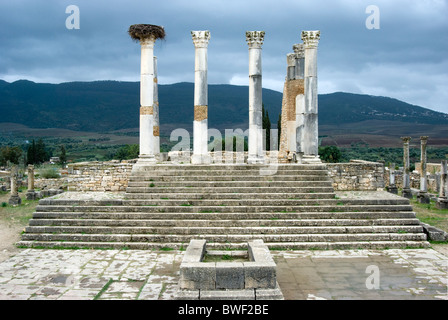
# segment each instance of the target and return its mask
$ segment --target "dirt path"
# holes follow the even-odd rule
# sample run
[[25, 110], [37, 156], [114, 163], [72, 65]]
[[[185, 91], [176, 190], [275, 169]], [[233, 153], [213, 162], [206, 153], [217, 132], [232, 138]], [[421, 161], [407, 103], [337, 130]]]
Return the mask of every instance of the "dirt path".
[[20, 249], [16, 248], [15, 243], [20, 240], [20, 234], [23, 229], [23, 226], [17, 225], [8, 225], [2, 222], [0, 225], [0, 262], [7, 260], [10, 257], [16, 254]]
[[[11, 214], [4, 209], [5, 208], [0, 208], [0, 262], [7, 260], [10, 257], [16, 254], [20, 250], [15, 245], [16, 242], [20, 240], [20, 235], [23, 229], [26, 227], [27, 223], [20, 219], [11, 219]], [[0, 194], [0, 205], [4, 202], [8, 203], [9, 194]]]

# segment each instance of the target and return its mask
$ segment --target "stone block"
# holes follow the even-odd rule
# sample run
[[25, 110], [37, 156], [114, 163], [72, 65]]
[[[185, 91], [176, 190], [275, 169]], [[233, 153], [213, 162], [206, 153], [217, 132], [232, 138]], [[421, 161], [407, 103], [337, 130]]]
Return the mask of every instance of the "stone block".
[[430, 197], [428, 193], [424, 192], [419, 192], [417, 195], [417, 201], [420, 203], [425, 204], [429, 204], [430, 202]]
[[255, 294], [254, 290], [216, 290], [210, 291], [206, 290], [200, 292], [200, 299], [203, 300], [255, 300]]
[[175, 296], [176, 300], [199, 300], [200, 295], [200, 291], [198, 290], [179, 290]]
[[216, 264], [213, 262], [208, 263], [200, 262], [192, 262], [190, 263], [182, 263], [180, 267], [180, 280], [179, 284], [181, 289], [188, 289], [193, 290], [197, 289], [206, 290], [211, 290], [215, 289], [216, 285]]
[[277, 284], [276, 288], [272, 289], [255, 289], [255, 300], [283, 300], [284, 298], [282, 292]]
[[438, 198], [437, 202], [436, 203], [436, 208], [439, 209], [448, 209], [448, 199], [444, 199]]
[[22, 201], [20, 197], [18, 196], [12, 195], [14, 196], [11, 196], [8, 202], [9, 204], [14, 206], [16, 205], [20, 205]]
[[275, 263], [266, 263], [248, 262], [244, 262], [245, 280], [245, 289], [268, 288], [276, 288], [276, 268]]
[[428, 240], [435, 241], [448, 241], [448, 233], [447, 233], [444, 231], [435, 227], [431, 226], [427, 224], [422, 223], [423, 229], [428, 238]]
[[242, 262], [216, 262], [216, 289], [245, 289], [245, 269]]

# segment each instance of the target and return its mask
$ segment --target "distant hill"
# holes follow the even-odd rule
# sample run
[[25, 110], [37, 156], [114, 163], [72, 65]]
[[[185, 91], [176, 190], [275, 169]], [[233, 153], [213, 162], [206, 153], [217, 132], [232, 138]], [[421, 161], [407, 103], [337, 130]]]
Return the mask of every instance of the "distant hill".
[[[57, 84], [36, 83], [25, 80], [10, 83], [0, 80], [0, 122], [16, 123], [33, 128], [61, 128], [80, 131], [103, 132], [133, 128], [139, 128], [139, 82], [100, 81], [88, 82], [73, 82]], [[391, 127], [395, 137], [413, 128], [441, 128], [448, 125], [448, 114], [437, 112], [390, 98], [338, 92], [336, 93], [319, 95], [319, 116], [320, 134], [336, 133], [341, 130], [338, 134], [349, 133], [375, 134], [388, 135], [388, 131]], [[231, 128], [248, 128], [248, 86], [209, 85], [209, 127], [218, 129]], [[194, 83], [178, 83], [170, 85], [159, 85], [160, 120], [162, 132], [169, 133], [173, 128], [181, 127], [191, 130], [193, 118]], [[271, 123], [275, 128], [281, 109], [282, 93], [263, 88], [263, 102], [269, 113]], [[353, 128], [358, 128], [359, 132], [355, 132]]]

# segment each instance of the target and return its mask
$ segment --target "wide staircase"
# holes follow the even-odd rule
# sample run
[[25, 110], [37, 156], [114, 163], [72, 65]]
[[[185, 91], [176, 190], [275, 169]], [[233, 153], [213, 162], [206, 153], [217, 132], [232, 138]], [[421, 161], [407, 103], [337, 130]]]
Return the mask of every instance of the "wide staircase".
[[40, 200], [36, 210], [18, 245], [25, 247], [106, 248], [148, 249], [185, 248], [191, 239], [207, 239], [208, 246], [223, 249], [245, 248], [249, 239], [261, 239], [272, 249], [330, 249], [413, 248], [430, 246], [408, 199], [402, 198], [366, 200], [340, 199], [335, 195], [328, 173], [324, 164], [302, 165], [281, 164], [266, 170], [267, 166], [253, 165], [182, 165], [160, 164], [155, 166], [149, 166], [131, 176], [124, 199], [91, 201], [54, 199], [50, 198]]

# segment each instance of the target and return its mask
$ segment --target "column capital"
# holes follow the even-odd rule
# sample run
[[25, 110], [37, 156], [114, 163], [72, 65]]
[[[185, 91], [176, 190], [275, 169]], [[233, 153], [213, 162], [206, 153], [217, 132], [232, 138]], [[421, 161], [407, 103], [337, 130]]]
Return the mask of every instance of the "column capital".
[[411, 137], [401, 137], [401, 138], [404, 144], [405, 143], [409, 143], [411, 139]]
[[320, 32], [319, 30], [316, 30], [312, 31], [302, 31], [301, 38], [304, 42], [304, 47], [307, 48], [313, 48], [318, 46], [318, 43], [320, 39]]
[[141, 46], [147, 46], [151, 48], [154, 48], [156, 37], [152, 35], [149, 36], [144, 38], [141, 38], [139, 41]]
[[428, 136], [421, 136], [420, 138], [421, 142], [426, 144], [428, 139]]
[[249, 46], [249, 48], [261, 48], [263, 44], [265, 33], [265, 31], [246, 31], [246, 40]]
[[193, 42], [196, 48], [206, 48], [211, 37], [210, 34], [211, 33], [207, 30], [203, 30], [201, 31], [191, 31]]
[[293, 48], [295, 55], [296, 53], [296, 58], [304, 58], [304, 44], [302, 43], [298, 43], [300, 44], [294, 44], [292, 48]]

